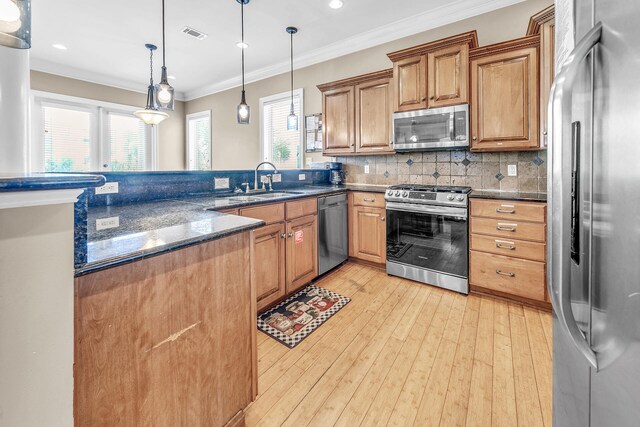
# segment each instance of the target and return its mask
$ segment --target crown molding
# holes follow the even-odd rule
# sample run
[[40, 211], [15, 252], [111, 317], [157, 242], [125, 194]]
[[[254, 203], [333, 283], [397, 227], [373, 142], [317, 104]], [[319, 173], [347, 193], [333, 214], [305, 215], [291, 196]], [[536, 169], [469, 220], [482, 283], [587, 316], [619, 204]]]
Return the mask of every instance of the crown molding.
[[[75, 68], [37, 58], [30, 57], [30, 69], [32, 70], [91, 83], [147, 95], [147, 86], [138, 82], [128, 80]], [[185, 101], [184, 92], [175, 91], [176, 100], [181, 101]]]
[[540, 29], [543, 24], [555, 19], [555, 6], [551, 5], [531, 17], [528, 26], [527, 30], [526, 35], [534, 35], [540, 33]]

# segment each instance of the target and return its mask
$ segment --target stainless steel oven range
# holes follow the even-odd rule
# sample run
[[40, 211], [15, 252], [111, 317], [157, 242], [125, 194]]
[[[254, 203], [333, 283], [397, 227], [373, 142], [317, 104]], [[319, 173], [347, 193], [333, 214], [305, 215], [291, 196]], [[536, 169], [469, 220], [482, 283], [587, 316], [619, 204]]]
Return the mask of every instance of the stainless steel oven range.
[[391, 186], [385, 193], [387, 230], [386, 247], [386, 269], [388, 274], [398, 276], [463, 293], [468, 294], [468, 195], [472, 188], [467, 187], [408, 185]]

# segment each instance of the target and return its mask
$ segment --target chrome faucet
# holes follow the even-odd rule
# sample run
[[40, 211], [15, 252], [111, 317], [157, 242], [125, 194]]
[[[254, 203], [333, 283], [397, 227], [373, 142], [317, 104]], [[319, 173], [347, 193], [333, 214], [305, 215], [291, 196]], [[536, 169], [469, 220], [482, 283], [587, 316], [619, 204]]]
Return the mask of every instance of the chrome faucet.
[[262, 191], [266, 191], [266, 189], [262, 190], [258, 188], [258, 169], [263, 165], [267, 164], [271, 166], [274, 170], [274, 173], [278, 173], [277, 168], [273, 163], [266, 161], [265, 161], [258, 164], [255, 169], [254, 176], [254, 187], [253, 192]]

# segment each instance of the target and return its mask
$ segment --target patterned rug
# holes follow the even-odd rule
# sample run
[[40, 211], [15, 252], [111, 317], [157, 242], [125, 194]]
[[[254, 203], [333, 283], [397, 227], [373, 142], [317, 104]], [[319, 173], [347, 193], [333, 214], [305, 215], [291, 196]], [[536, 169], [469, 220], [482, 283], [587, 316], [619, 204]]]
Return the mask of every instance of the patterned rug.
[[293, 348], [347, 304], [351, 299], [314, 285], [309, 285], [297, 293], [266, 312], [258, 316], [258, 328], [265, 333], [288, 347]]

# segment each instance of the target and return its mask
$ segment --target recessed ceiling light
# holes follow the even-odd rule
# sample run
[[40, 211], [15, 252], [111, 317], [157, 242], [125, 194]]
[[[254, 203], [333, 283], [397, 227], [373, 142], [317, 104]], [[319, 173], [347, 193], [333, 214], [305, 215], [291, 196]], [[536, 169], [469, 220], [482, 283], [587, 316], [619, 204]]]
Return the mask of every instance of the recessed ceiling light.
[[342, 7], [343, 5], [343, 1], [341, 0], [331, 0], [329, 3], [329, 7], [333, 9], [338, 9]]
[[53, 47], [60, 50], [67, 50], [67, 47], [65, 45], [59, 44], [53, 44], [52, 47]]
[[175, 76], [171, 75], [170, 76], [169, 74], [168, 79], [173, 80], [177, 79], [176, 78]]
[[19, 8], [15, 2], [9, 1], [0, 1], [0, 20], [7, 22], [14, 22], [20, 20], [21, 13]]
[[245, 49], [249, 47], [250, 46], [246, 43], [242, 42], [237, 42], [236, 45], [238, 48]]

